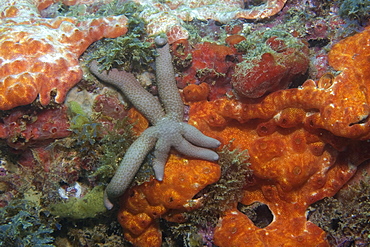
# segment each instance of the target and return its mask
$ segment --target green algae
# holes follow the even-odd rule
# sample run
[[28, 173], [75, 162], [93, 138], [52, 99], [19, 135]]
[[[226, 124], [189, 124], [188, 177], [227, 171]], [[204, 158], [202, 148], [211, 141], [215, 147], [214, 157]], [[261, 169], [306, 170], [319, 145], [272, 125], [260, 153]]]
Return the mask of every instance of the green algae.
[[[107, 134], [99, 141], [99, 148], [102, 154], [100, 155], [99, 162], [99, 166], [89, 177], [91, 178], [96, 177], [103, 178], [107, 179], [113, 177], [118, 166], [127, 149], [128, 149], [133, 142], [135, 138], [132, 128], [133, 127], [128, 121], [127, 117], [117, 121], [112, 131], [107, 130]], [[120, 130], [125, 130], [121, 133], [118, 133]]]
[[367, 23], [370, 16], [370, 1], [368, 0], [342, 0], [337, 2], [341, 3], [340, 4], [339, 10], [339, 14], [342, 18], [347, 19], [360, 21], [358, 22], [363, 23]]
[[150, 65], [154, 60], [155, 54], [156, 54], [151, 44], [151, 43], [143, 41], [140, 34], [134, 33], [128, 33], [130, 34], [113, 39], [103, 39], [96, 42], [93, 46], [94, 49], [89, 56], [88, 60], [91, 61], [95, 60], [99, 63], [101, 71], [105, 70], [109, 70], [114, 67], [118, 67], [122, 68], [127, 71], [143, 72], [150, 70]]
[[314, 223], [324, 230], [327, 234], [328, 239], [331, 245], [335, 246], [339, 243], [346, 244], [341, 246], [368, 246], [364, 243], [370, 243], [370, 175], [364, 172], [360, 181], [346, 187], [339, 191], [335, 197], [331, 197], [325, 198], [311, 205], [308, 209], [307, 217], [309, 221]]
[[192, 212], [186, 213], [187, 217], [192, 219], [191, 221], [203, 226], [211, 226], [215, 227], [219, 219], [227, 209], [230, 209], [234, 204], [236, 202], [240, 201], [243, 195], [242, 191], [248, 180], [247, 178], [253, 174], [251, 168], [250, 170], [249, 155], [247, 150], [231, 149], [232, 141], [229, 144], [225, 145], [219, 153], [219, 158], [218, 163], [221, 167], [221, 177], [217, 182], [206, 187], [198, 196], [204, 196], [203, 207], [199, 208]]
[[42, 247], [53, 247], [54, 236], [50, 235], [54, 232], [54, 222], [52, 218], [48, 216], [47, 212], [42, 211], [41, 207], [34, 203], [27, 200], [16, 199], [11, 201], [8, 205], [0, 209], [0, 246], [16, 246], [31, 247], [35, 246]]
[[242, 192], [252, 174], [250, 167], [248, 150], [241, 150], [236, 148], [232, 149], [232, 140], [227, 145], [225, 145], [219, 153], [219, 158], [218, 163], [221, 167], [221, 177], [217, 182], [208, 186], [198, 193], [196, 197], [201, 200], [202, 206], [192, 211], [183, 213], [188, 221], [179, 224], [165, 221], [161, 221], [163, 231], [176, 241], [181, 241], [185, 243], [193, 243], [189, 246], [203, 246], [203, 239], [199, 234], [200, 230], [205, 231], [208, 229], [213, 229], [217, 224], [220, 218], [226, 210], [232, 208], [235, 204], [237, 202], [241, 200], [244, 194]]
[[102, 125], [95, 119], [87, 114], [79, 103], [74, 101], [68, 103], [69, 109], [70, 121], [70, 129], [74, 134], [72, 138], [75, 140], [74, 146], [79, 147], [81, 152], [85, 154], [91, 154], [93, 149], [93, 145], [97, 143], [100, 137], [98, 135], [102, 130]]
[[[79, 149], [79, 156], [83, 159], [88, 158], [90, 163], [94, 163], [96, 167], [93, 172], [87, 175], [90, 179], [94, 179], [98, 178], [103, 179], [98, 181], [105, 182], [112, 177], [126, 151], [133, 142], [135, 138], [133, 130], [133, 125], [128, 120], [128, 116], [121, 119], [116, 119], [106, 116], [102, 113], [95, 112], [89, 115], [81, 106], [78, 102], [70, 101], [69, 103], [70, 129], [73, 133], [71, 137], [71, 149]], [[108, 129], [101, 124], [100, 120], [107, 120], [108, 118], [113, 124], [113, 129]]]
[[58, 203], [50, 205], [49, 209], [52, 214], [63, 218], [82, 219], [91, 218], [95, 217], [99, 214], [106, 212], [107, 210], [104, 205], [103, 200], [104, 190], [104, 186], [97, 186], [81, 198], [69, 198], [66, 202]]
[[109, 70], [112, 68], [122, 68], [127, 71], [140, 72], [151, 70], [151, 63], [154, 62], [154, 58], [156, 54], [155, 50], [151, 43], [146, 41], [147, 36], [146, 31], [146, 24], [144, 20], [138, 16], [142, 9], [142, 7], [137, 4], [130, 1], [126, 3], [123, 3], [119, 1], [114, 1], [95, 14], [108, 15], [125, 15], [128, 19], [128, 31], [125, 35], [115, 38], [106, 38], [95, 42], [87, 52], [87, 63], [95, 60], [99, 63], [101, 71], [105, 70]]
[[298, 39], [288, 32], [280, 29], [268, 29], [256, 31], [246, 36], [246, 39], [235, 45], [235, 46], [239, 52], [243, 53], [243, 58], [246, 60], [260, 59], [264, 53], [269, 53], [273, 54], [280, 51], [272, 49], [270, 45], [266, 41], [273, 37], [276, 37], [276, 40], [281, 41], [282, 46], [277, 48], [281, 50], [285, 50], [289, 48], [293, 48], [297, 50], [301, 50], [306, 45]]
[[87, 64], [94, 60], [95, 60], [99, 63], [101, 71], [113, 68], [122, 68], [127, 71], [141, 72], [146, 71], [151, 69], [151, 64], [154, 60], [156, 53], [152, 43], [146, 41], [147, 37], [146, 30], [146, 23], [143, 18], [139, 18], [139, 14], [143, 11], [143, 7], [132, 1], [115, 0], [106, 4], [97, 4], [99, 10], [95, 11], [88, 10], [85, 5], [76, 5], [68, 6], [60, 4], [58, 15], [76, 17], [80, 20], [87, 20], [93, 18], [124, 15], [128, 18], [127, 26], [128, 30], [126, 34], [116, 38], [103, 38], [92, 44], [87, 50], [83, 56], [82, 63]]
[[82, 107], [79, 103], [75, 101], [72, 101], [68, 103], [68, 105], [70, 113], [73, 117], [70, 122], [70, 127], [72, 130], [75, 129], [81, 129], [84, 125], [89, 123], [91, 121], [87, 115], [84, 111]]

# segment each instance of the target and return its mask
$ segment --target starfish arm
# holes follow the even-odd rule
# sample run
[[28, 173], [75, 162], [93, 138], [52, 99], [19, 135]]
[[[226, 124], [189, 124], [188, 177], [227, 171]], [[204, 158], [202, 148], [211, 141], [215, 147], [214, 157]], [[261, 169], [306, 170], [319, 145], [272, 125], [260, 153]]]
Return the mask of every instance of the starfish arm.
[[174, 146], [173, 146], [176, 150], [184, 155], [194, 158], [207, 160], [210, 161], [217, 161], [219, 157], [219, 155], [215, 152], [209, 149], [195, 146], [186, 140], [184, 138], [178, 145]]
[[197, 146], [203, 147], [206, 148], [216, 148], [220, 146], [221, 142], [216, 139], [209, 137], [205, 135], [199, 130], [195, 127], [191, 125], [186, 123], [182, 123], [183, 130], [183, 134], [184, 138], [193, 144]]
[[164, 171], [165, 165], [167, 161], [171, 147], [170, 143], [168, 139], [166, 139], [162, 138], [157, 141], [154, 151], [153, 168], [153, 169], [157, 180], [162, 181], [164, 176]]
[[116, 173], [107, 187], [104, 200], [105, 206], [109, 209], [113, 208], [112, 200], [123, 194], [128, 187], [148, 152], [155, 146], [153, 168], [157, 179], [161, 181], [164, 175], [164, 169], [171, 147], [173, 147], [181, 153], [191, 157], [212, 161], [216, 161], [219, 157], [217, 153], [208, 148], [217, 148], [220, 144], [218, 140], [206, 136], [194, 127], [183, 122], [183, 103], [177, 88], [175, 78], [169, 46], [166, 39], [156, 38], [158, 56], [156, 60], [157, 81], [159, 94], [162, 103], [165, 109], [163, 110], [158, 100], [148, 92], [142, 88], [137, 80], [132, 74], [114, 69], [109, 72], [99, 72], [97, 64], [95, 61], [90, 64], [90, 69], [98, 78], [119, 88], [140, 112], [144, 114], [153, 125], [142, 133], [140, 137], [133, 143], [127, 151]]
[[91, 72], [101, 80], [115, 86], [116, 87], [121, 90], [124, 94], [135, 107], [139, 111], [154, 125], [159, 119], [163, 118], [165, 114], [158, 100], [154, 96], [144, 89], [136, 79], [133, 74], [115, 69], [110, 70], [109, 73], [106, 71], [100, 72], [96, 61], [90, 62], [90, 68]]
[[[170, 53], [169, 46], [166, 39], [158, 36], [155, 40], [157, 47], [157, 51], [158, 55], [156, 58], [156, 76], [157, 80], [158, 92], [166, 113], [167, 114], [179, 121], [182, 121], [183, 119], [184, 106], [176, 85], [175, 75], [172, 63], [172, 58]], [[161, 47], [158, 46], [165, 44], [165, 45]]]
[[150, 150], [154, 147], [156, 140], [156, 131], [153, 126], [144, 131], [136, 141], [129, 147], [114, 176], [107, 187], [105, 192], [105, 196], [104, 200], [105, 206], [110, 210], [113, 206], [112, 201], [116, 198], [122, 195], [128, 187], [141, 165], [144, 159]]

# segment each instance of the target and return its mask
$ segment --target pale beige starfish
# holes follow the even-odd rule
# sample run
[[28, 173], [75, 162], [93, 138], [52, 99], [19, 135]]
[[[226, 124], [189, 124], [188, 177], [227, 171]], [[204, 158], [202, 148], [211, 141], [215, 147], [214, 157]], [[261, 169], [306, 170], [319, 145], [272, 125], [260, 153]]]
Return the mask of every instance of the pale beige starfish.
[[142, 88], [140, 84], [133, 75], [127, 72], [114, 69], [110, 71], [99, 72], [97, 63], [93, 62], [90, 66], [91, 71], [100, 79], [113, 85], [120, 89], [136, 108], [148, 119], [152, 126], [145, 130], [135, 142], [130, 147], [127, 151], [117, 171], [106, 189], [105, 198], [105, 205], [109, 210], [113, 207], [113, 200], [123, 194], [128, 187], [147, 154], [154, 148], [154, 155], [153, 166], [156, 178], [162, 181], [164, 174], [164, 169], [170, 150], [172, 147], [184, 155], [205, 160], [214, 161], [218, 160], [218, 154], [209, 148], [217, 148], [221, 143], [217, 140], [206, 136], [193, 126], [183, 122], [184, 112], [184, 106], [176, 85], [175, 76], [168, 44], [165, 39], [157, 37], [156, 40], [158, 57], [156, 57], [156, 72], [158, 91], [161, 102], [147, 91]]

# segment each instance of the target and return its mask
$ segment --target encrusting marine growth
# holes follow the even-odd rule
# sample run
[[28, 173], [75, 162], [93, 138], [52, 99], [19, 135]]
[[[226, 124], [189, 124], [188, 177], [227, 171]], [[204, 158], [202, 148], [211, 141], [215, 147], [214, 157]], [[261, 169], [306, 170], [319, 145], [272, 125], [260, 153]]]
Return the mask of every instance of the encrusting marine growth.
[[52, 100], [58, 103], [62, 103], [67, 93], [75, 84], [81, 80], [83, 73], [78, 62], [79, 57], [91, 43], [104, 37], [109, 38], [114, 38], [127, 33], [127, 17], [123, 15], [110, 17], [90, 18], [82, 21], [71, 17], [43, 18], [39, 12], [53, 2], [51, 1], [2, 0], [0, 6], [0, 110], [8, 110], [18, 106], [31, 104], [37, 97], [42, 106], [48, 105]]
[[136, 141], [129, 148], [113, 178], [107, 187], [105, 193], [105, 206], [110, 210], [113, 206], [112, 201], [124, 193], [132, 180], [147, 154], [154, 148], [154, 155], [153, 166], [156, 178], [162, 181], [164, 173], [164, 168], [171, 146], [183, 154], [191, 157], [213, 161], [218, 160], [218, 154], [208, 148], [217, 148], [221, 143], [217, 140], [206, 136], [194, 127], [184, 122], [183, 121], [183, 104], [175, 82], [175, 77], [169, 47], [167, 40], [158, 36], [155, 40], [157, 47], [157, 52], [159, 55], [156, 59], [156, 74], [159, 94], [161, 103], [152, 95], [143, 88], [133, 75], [127, 72], [114, 69], [108, 72], [99, 72], [98, 65], [95, 61], [90, 64], [90, 69], [98, 78], [119, 88], [132, 103], [149, 121], [153, 125], [144, 131]]

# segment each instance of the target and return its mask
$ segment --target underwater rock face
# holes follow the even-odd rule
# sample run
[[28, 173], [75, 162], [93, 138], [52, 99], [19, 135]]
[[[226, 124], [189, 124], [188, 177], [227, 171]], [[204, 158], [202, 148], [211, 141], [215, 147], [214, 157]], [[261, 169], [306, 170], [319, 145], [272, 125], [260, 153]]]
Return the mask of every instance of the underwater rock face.
[[57, 139], [66, 137], [70, 135], [69, 124], [67, 114], [67, 108], [63, 106], [55, 109], [44, 109], [37, 112], [24, 108], [17, 108], [16, 110], [12, 110], [10, 115], [2, 119], [2, 123], [0, 123], [0, 139], [5, 139], [9, 146], [15, 149], [25, 149], [31, 146], [36, 146], [45, 145]]
[[[247, 242], [259, 247], [263, 242], [275, 247], [283, 243], [322, 246], [329, 246], [324, 231], [306, 219], [306, 210], [309, 205], [328, 196], [333, 196], [355, 173], [356, 167], [369, 158], [369, 144], [365, 141], [369, 138], [370, 126], [367, 119], [369, 106], [367, 84], [368, 65], [364, 62], [370, 57], [370, 28], [360, 33], [345, 39], [334, 46], [329, 54], [329, 62], [333, 67], [342, 71], [337, 77], [323, 77], [319, 82], [307, 81], [301, 88], [278, 91], [267, 96], [261, 102], [250, 104], [226, 99], [222, 99], [212, 102], [195, 103], [190, 110], [190, 123], [194, 122], [206, 134], [212, 136], [220, 136], [223, 141], [236, 136], [233, 145], [249, 150], [251, 166], [255, 180], [251, 186], [245, 188], [244, 197], [239, 203], [247, 205], [257, 202], [266, 203], [273, 215], [273, 221], [263, 229], [254, 225], [252, 221], [235, 207], [225, 213], [215, 231], [215, 244], [219, 246], [240, 245]], [[329, 110], [328, 102], [335, 106], [335, 110]], [[356, 121], [365, 116], [365, 120]]]
[[152, 178], [150, 181], [134, 187], [128, 190], [121, 199], [119, 212], [117, 217], [124, 230], [124, 235], [126, 239], [138, 246], [161, 246], [162, 240], [162, 234], [158, 225], [158, 220], [163, 217], [172, 222], [182, 222], [186, 221], [182, 213], [202, 206], [201, 200], [191, 199], [200, 191], [208, 185], [217, 181], [220, 176], [220, 168], [217, 164], [208, 161], [192, 159], [188, 160], [172, 154], [166, 164], [165, 171], [165, 179], [161, 182]]
[[[201, 96], [212, 100], [225, 96], [225, 93], [231, 90], [230, 79], [231, 81], [232, 68], [234, 67], [237, 54], [236, 49], [227, 46], [209, 42], [198, 43], [193, 47], [186, 41], [182, 40], [174, 43], [172, 46], [176, 66], [183, 72], [176, 78], [179, 87], [183, 87], [186, 85], [190, 85], [206, 83], [208, 84], [208, 89], [210, 93], [206, 92]], [[190, 88], [194, 89], [197, 87], [191, 86]], [[185, 95], [188, 93], [184, 91]]]
[[[366, 84], [362, 76], [368, 72], [362, 69], [367, 66], [364, 62], [369, 56], [370, 46], [368, 37], [369, 29], [362, 33], [348, 38], [334, 46], [328, 56], [335, 66], [343, 71], [335, 77], [327, 75], [317, 82], [308, 79], [300, 88], [281, 90], [267, 95], [263, 100], [251, 102], [225, 98], [212, 101], [200, 100], [196, 102], [190, 102], [189, 122], [211, 137], [216, 137], [225, 145], [232, 139], [231, 149], [238, 148], [249, 152], [253, 177], [244, 188], [242, 200], [234, 201], [233, 207], [225, 211], [214, 231], [214, 243], [219, 246], [243, 246], [246, 242], [256, 246], [261, 246], [265, 243], [275, 246], [285, 243], [321, 246], [329, 246], [325, 232], [306, 218], [306, 210], [309, 205], [325, 197], [332, 196], [356, 173], [356, 167], [369, 158], [370, 145], [365, 141], [369, 138], [370, 126], [367, 120], [356, 122], [367, 114], [368, 97], [364, 97]], [[155, 220], [158, 214], [165, 215], [165, 208], [152, 208], [159, 203], [147, 199], [152, 195], [164, 195], [159, 186], [150, 186], [150, 182], [139, 186], [135, 186], [123, 198], [120, 216], [129, 239], [138, 245], [148, 246], [148, 236], [157, 242], [160, 237]], [[257, 202], [266, 205], [271, 212], [274, 219], [262, 228], [258, 227], [244, 214], [238, 208], [238, 204], [249, 205]], [[187, 171], [165, 171], [163, 183], [167, 183], [167, 178], [187, 174], [192, 171], [193, 166], [186, 166]], [[336, 65], [333, 55], [338, 56], [351, 57], [355, 54], [360, 54], [357, 59], [349, 63], [342, 59], [340, 65]], [[352, 45], [353, 49], [340, 50], [350, 44], [359, 44], [363, 46]], [[337, 106], [334, 110], [327, 102]], [[344, 93], [348, 101], [342, 101]], [[142, 203], [136, 203], [139, 198], [143, 199]], [[357, 77], [346, 76], [356, 73]], [[150, 191], [143, 194], [143, 188]]]
[[[369, 183], [368, 174], [361, 177], [356, 168], [363, 161], [368, 162], [370, 150], [368, 140], [370, 136], [368, 91], [369, 29], [363, 28], [368, 22], [367, 0], [297, 1], [176, 0], [134, 0], [124, 13], [125, 0], [0, 0], [0, 23], [6, 43], [0, 44], [0, 215], [4, 215], [1, 208], [11, 213], [2, 218], [0, 229], [14, 229], [13, 234], [0, 234], [0, 243], [3, 237], [26, 241], [37, 234], [37, 244], [53, 244], [57, 246], [131, 246], [130, 241], [138, 246], [158, 246], [165, 244], [176, 246], [244, 246], [247, 241], [253, 246], [290, 244], [296, 246], [310, 245], [367, 244], [367, 230], [368, 186], [362, 186], [347, 193], [316, 202], [316, 215], [307, 216], [313, 202], [336, 193], [351, 176]], [[185, 105], [184, 120], [212, 137], [221, 138], [223, 146], [216, 150], [222, 160], [217, 163], [187, 159], [177, 153], [171, 153], [162, 183], [154, 179], [150, 152], [134, 182], [121, 199], [119, 215], [105, 212], [102, 193], [129, 146], [149, 125], [148, 121], [112, 88], [91, 78], [87, 72], [80, 81], [85, 62], [94, 54], [94, 59], [105, 61], [107, 67], [132, 72], [149, 94], [157, 96], [158, 92], [153, 69], [152, 38], [147, 35], [164, 30], [170, 40], [179, 90]], [[100, 40], [84, 52], [82, 48], [104, 28], [119, 21], [104, 17], [88, 21], [89, 16], [115, 15], [126, 13], [128, 19], [120, 17], [125, 26], [112, 28], [128, 28], [127, 34], [118, 38]], [[236, 176], [235, 149], [251, 154], [245, 166], [254, 170], [250, 176]], [[265, 38], [255, 38], [267, 30], [288, 32], [296, 41], [297, 47], [285, 48], [292, 44], [276, 34]], [[237, 18], [236, 13], [251, 13], [250, 9], [266, 19], [248, 20]], [[80, 94], [70, 102], [63, 103], [63, 94], [71, 87]], [[262, 43], [271, 48], [258, 54], [251, 51]], [[225, 148], [234, 154], [227, 162], [221, 157]], [[3, 93], [13, 103], [1, 109]], [[338, 220], [352, 227], [332, 229]], [[250, 89], [259, 99], [241, 95]], [[237, 181], [241, 185], [234, 194], [229, 193]], [[257, 83], [267, 78], [267, 83], [260, 91]], [[232, 164], [230, 170], [223, 172], [224, 163]], [[26, 198], [15, 207], [15, 198]], [[257, 72], [253, 73], [243, 69], [250, 66]], [[238, 47], [244, 44], [252, 45], [243, 50]], [[20, 231], [13, 227], [29, 227]], [[302, 76], [309, 60], [308, 71]], [[56, 225], [45, 222], [46, 217]], [[22, 233], [31, 233], [25, 239]], [[18, 38], [8, 39], [7, 34]], [[289, 89], [283, 88], [292, 81]], [[54, 210], [50, 216], [50, 205]], [[8, 79], [1, 78], [2, 72]]]
[[[231, 83], [237, 94], [242, 97], [253, 98], [258, 98], [268, 93], [287, 88], [295, 78], [305, 73], [308, 67], [309, 62], [308, 55], [308, 47], [303, 42], [284, 31], [279, 32], [267, 30], [263, 32], [258, 32], [250, 36], [259, 37], [258, 41], [253, 38], [243, 41], [235, 46], [247, 46], [244, 48], [246, 54], [244, 60], [236, 65], [232, 77]], [[249, 55], [250, 52], [254, 55]]]
[[[0, 46], [0, 110], [8, 110], [18, 106], [30, 104], [39, 96], [40, 103], [44, 106], [48, 105], [52, 98], [58, 103], [63, 103], [67, 92], [82, 78], [82, 71], [78, 62], [79, 57], [91, 43], [105, 37], [113, 38], [125, 34], [127, 30], [127, 18], [123, 16], [96, 18], [83, 21], [70, 17], [42, 18], [38, 10], [49, 6], [41, 1], [19, 1], [7, 0], [1, 3], [0, 14], [1, 39]], [[49, 5], [53, 2], [48, 0]]]
[[250, 8], [246, 8], [243, 1], [233, 0], [220, 0], [216, 1], [212, 0], [204, 0], [200, 1], [188, 0], [162, 1], [154, 0], [134, 0], [145, 8], [140, 15], [140, 17], [148, 21], [147, 30], [148, 34], [155, 35], [162, 32], [167, 34], [169, 43], [171, 44], [179, 40], [189, 38], [189, 31], [184, 27], [186, 22], [196, 19], [205, 21], [211, 19], [222, 23], [226, 23], [239, 18], [248, 19], [262, 19], [267, 18], [276, 14], [284, 7], [286, 0], [269, 0], [257, 6], [251, 6]]

